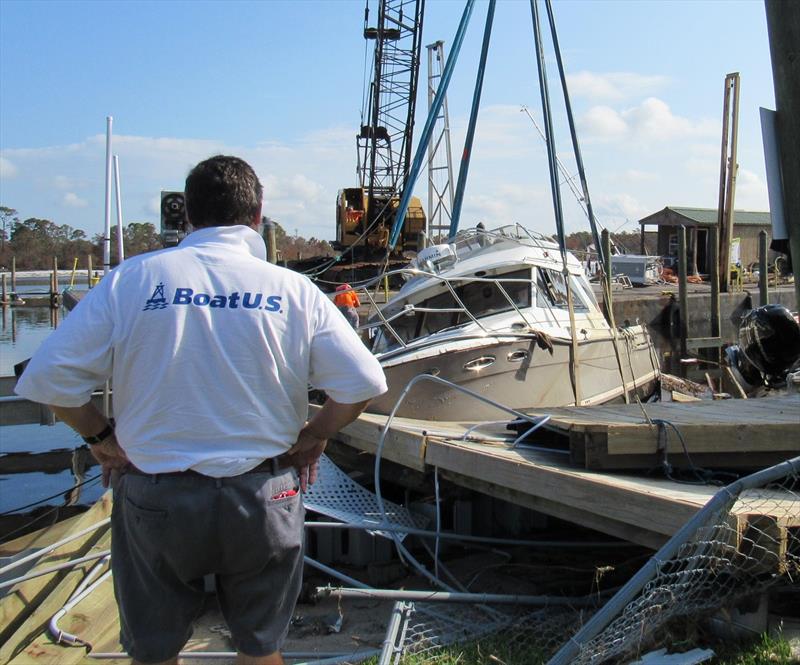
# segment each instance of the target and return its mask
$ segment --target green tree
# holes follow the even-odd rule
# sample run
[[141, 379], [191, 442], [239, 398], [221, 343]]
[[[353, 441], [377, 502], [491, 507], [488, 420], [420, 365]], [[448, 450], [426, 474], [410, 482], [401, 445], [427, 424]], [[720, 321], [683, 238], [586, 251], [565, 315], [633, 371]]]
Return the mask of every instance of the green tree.
[[16, 258], [18, 268], [30, 270], [35, 269], [47, 269], [51, 267], [53, 258], [57, 259], [59, 266], [64, 267], [71, 265], [73, 260], [91, 252], [92, 248], [83, 231], [67, 225], [58, 225], [47, 219], [29, 218], [23, 221], [16, 221], [13, 225], [9, 241], [10, 251]]
[[[123, 230], [123, 248], [125, 257], [128, 258], [136, 255], [163, 248], [161, 237], [151, 222], [130, 222]], [[101, 232], [93, 237], [93, 254], [98, 265], [102, 265], [104, 236]], [[110, 240], [111, 252], [111, 262], [114, 266], [119, 263], [117, 236], [117, 227], [113, 226], [111, 230]]]
[[10, 248], [6, 245], [9, 238], [9, 230], [15, 223], [19, 222], [17, 210], [4, 206], [0, 206], [0, 224], [3, 226], [0, 229], [0, 266], [7, 266], [10, 262], [11, 255]]
[[334, 250], [327, 241], [314, 238], [306, 239], [300, 235], [289, 236], [283, 228], [278, 222], [267, 217], [264, 219], [275, 225], [276, 242], [278, 251], [282, 259], [289, 261], [325, 256], [334, 256]]

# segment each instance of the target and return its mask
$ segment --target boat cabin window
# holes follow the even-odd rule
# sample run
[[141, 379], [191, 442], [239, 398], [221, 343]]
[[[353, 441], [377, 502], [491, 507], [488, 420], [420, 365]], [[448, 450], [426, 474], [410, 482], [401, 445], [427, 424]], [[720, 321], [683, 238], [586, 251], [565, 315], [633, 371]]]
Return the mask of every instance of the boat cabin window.
[[[398, 336], [406, 343], [418, 338], [430, 335], [468, 322], [473, 320], [464, 312], [449, 290], [426, 299], [417, 305], [417, 311], [407, 316], [396, 317], [391, 324]], [[454, 288], [458, 297], [474, 318], [478, 319], [514, 309], [495, 281], [476, 281], [465, 283]], [[502, 283], [503, 288], [519, 309], [531, 307], [531, 269], [523, 269], [499, 275], [493, 278]], [[373, 338], [372, 353], [380, 353], [397, 346], [397, 340], [384, 329], [380, 329]]]
[[[539, 267], [537, 271], [537, 307], [568, 309], [567, 286], [563, 275], [560, 271]], [[585, 301], [586, 295], [583, 290], [578, 286], [574, 276], [570, 276], [570, 285], [572, 289], [574, 312], [585, 312], [589, 310]]]
[[[497, 282], [501, 284], [503, 289], [518, 308], [522, 309], [531, 307], [531, 276], [530, 269], [524, 269], [498, 275], [492, 279], [497, 281], [485, 282], [478, 281], [467, 283], [455, 290], [469, 312], [477, 319], [495, 314], [514, 310], [509, 300], [498, 287]], [[458, 324], [464, 323], [470, 320], [469, 316], [463, 312], [459, 314]]]

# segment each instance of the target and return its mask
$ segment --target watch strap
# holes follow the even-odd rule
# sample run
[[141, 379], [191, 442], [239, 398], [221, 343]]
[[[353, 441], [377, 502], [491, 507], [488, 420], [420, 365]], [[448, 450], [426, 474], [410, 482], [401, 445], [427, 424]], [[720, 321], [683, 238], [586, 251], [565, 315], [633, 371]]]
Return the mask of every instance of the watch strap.
[[100, 443], [109, 437], [114, 433], [114, 426], [109, 422], [104, 429], [96, 435], [92, 436], [83, 436], [83, 441], [90, 445], [98, 444]]

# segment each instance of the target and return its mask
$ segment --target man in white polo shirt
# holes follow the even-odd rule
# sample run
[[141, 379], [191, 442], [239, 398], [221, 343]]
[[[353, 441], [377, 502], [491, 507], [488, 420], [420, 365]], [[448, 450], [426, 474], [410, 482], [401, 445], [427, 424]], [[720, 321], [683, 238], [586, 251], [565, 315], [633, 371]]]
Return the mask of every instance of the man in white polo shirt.
[[[122, 645], [137, 663], [175, 663], [203, 603], [203, 576], [215, 574], [219, 601], [243, 665], [282, 665], [280, 651], [300, 588], [303, 563], [303, 490], [316, 479], [317, 462], [329, 437], [358, 416], [370, 399], [386, 391], [384, 372], [333, 303], [305, 277], [266, 262], [264, 242], [256, 231], [261, 221], [262, 187], [250, 165], [235, 157], [215, 156], [198, 164], [187, 177], [185, 190], [187, 217], [194, 230], [178, 247], [130, 258], [100, 281], [34, 355], [15, 389], [23, 397], [46, 404], [88, 442], [107, 482], [111, 470], [119, 470], [112, 519], [112, 557], [115, 591], [120, 611]], [[113, 379], [114, 426], [90, 404], [91, 392], [109, 378]], [[308, 423], [308, 384], [325, 391], [329, 399]]]

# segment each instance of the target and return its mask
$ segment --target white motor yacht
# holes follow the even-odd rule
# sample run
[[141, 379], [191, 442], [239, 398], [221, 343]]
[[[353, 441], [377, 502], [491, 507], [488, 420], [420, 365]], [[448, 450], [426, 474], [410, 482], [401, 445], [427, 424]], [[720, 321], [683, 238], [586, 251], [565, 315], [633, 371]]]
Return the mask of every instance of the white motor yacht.
[[[386, 372], [390, 391], [370, 404], [370, 412], [390, 413], [410, 380], [421, 374], [434, 375], [512, 409], [601, 404], [624, 399], [625, 394], [649, 395], [659, 378], [659, 360], [644, 325], [611, 328], [597, 303], [580, 262], [567, 253], [567, 276], [559, 247], [551, 238], [529, 231], [517, 224], [488, 231], [479, 228], [461, 231], [448, 243], [423, 249], [403, 272], [406, 281], [400, 291], [367, 320], [371, 348]], [[500, 417], [504, 413], [493, 406], [439, 382], [421, 381], [410, 390], [397, 411], [398, 416], [435, 421], [473, 421]], [[570, 325], [568, 287], [572, 294], [575, 340]]]

